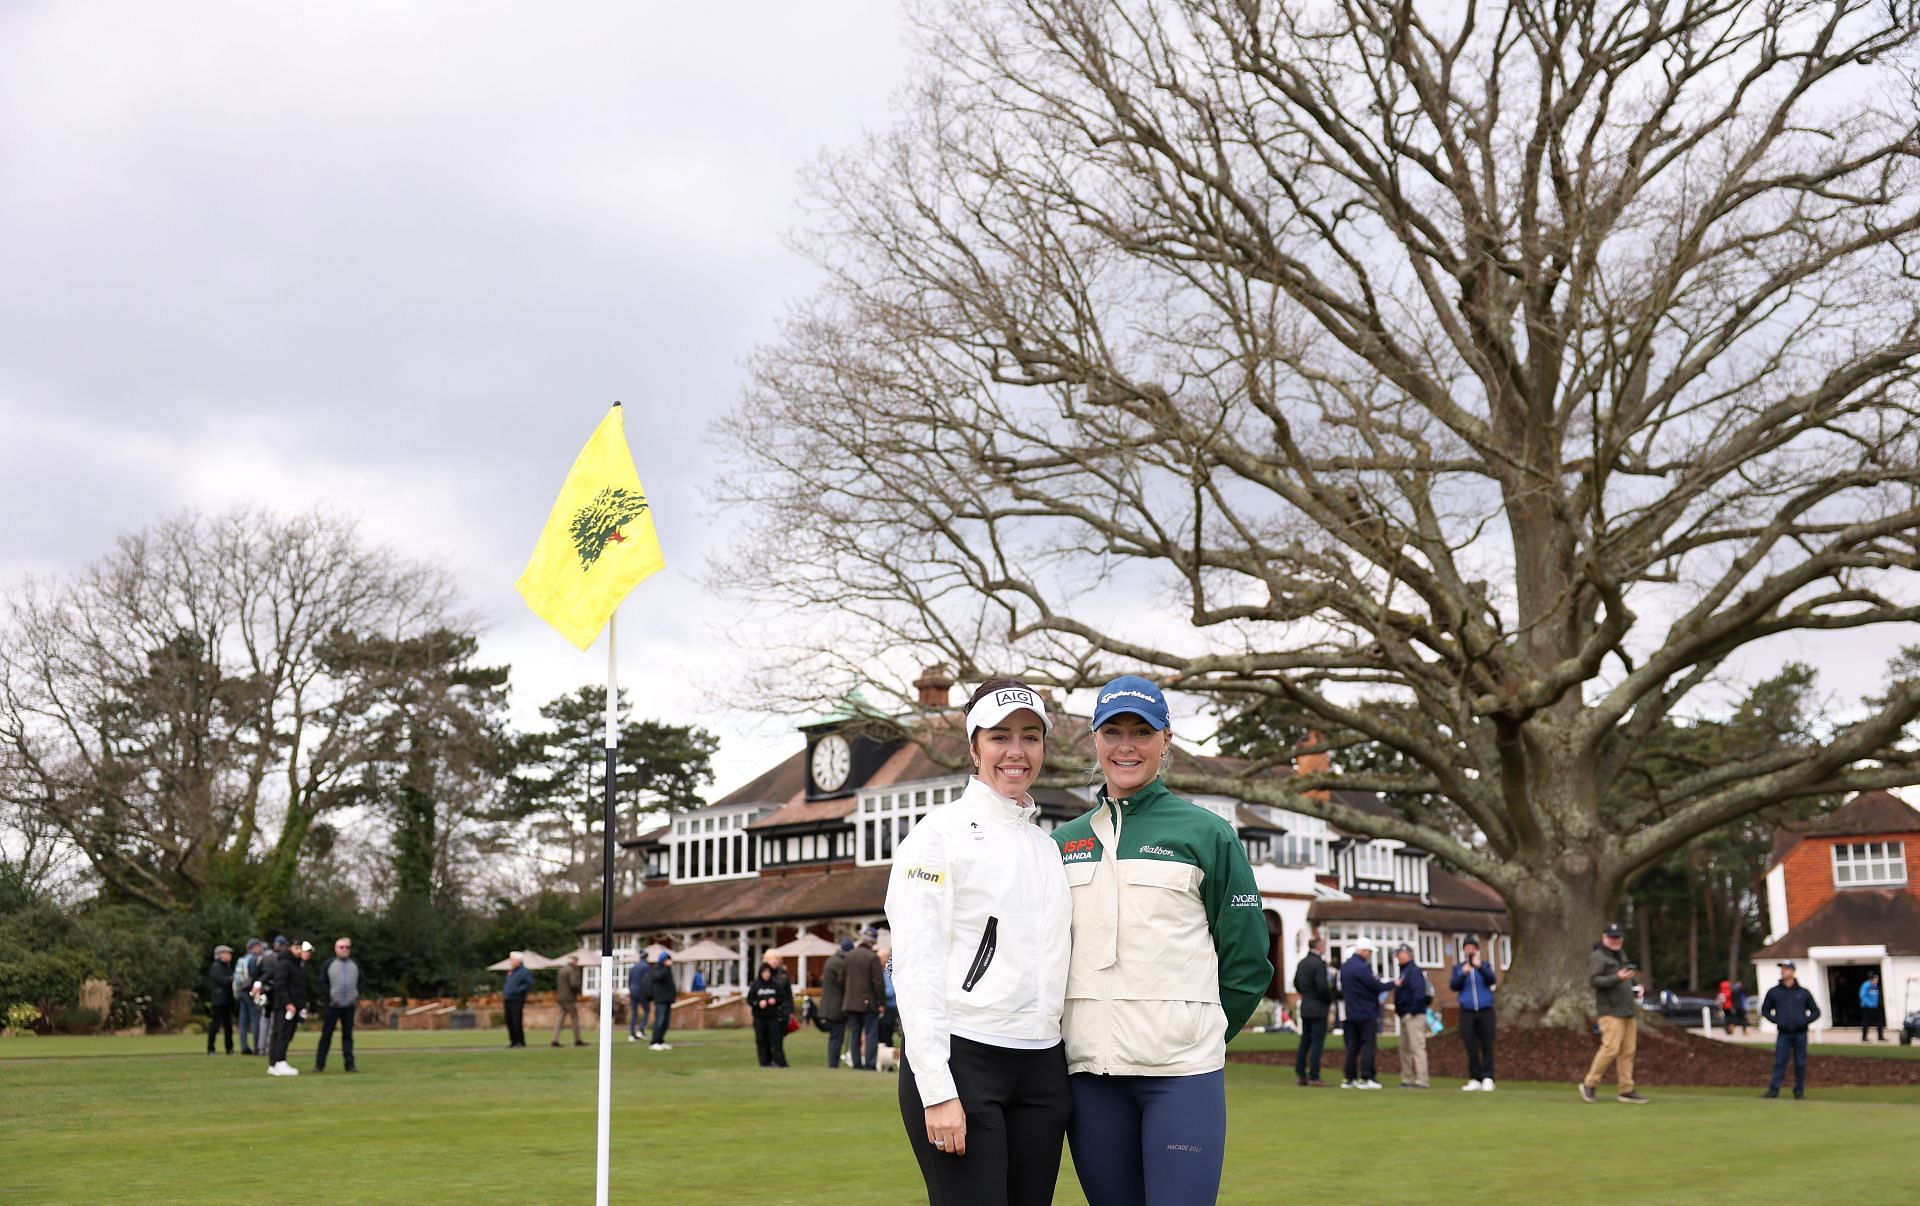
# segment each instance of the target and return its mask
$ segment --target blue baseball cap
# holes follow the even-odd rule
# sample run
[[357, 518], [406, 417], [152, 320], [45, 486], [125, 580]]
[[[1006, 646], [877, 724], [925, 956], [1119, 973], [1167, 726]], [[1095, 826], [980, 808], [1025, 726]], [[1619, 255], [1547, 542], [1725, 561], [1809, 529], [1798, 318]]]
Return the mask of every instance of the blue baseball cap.
[[1135, 675], [1123, 675], [1112, 680], [1100, 689], [1091, 723], [1096, 729], [1116, 716], [1127, 714], [1137, 715], [1157, 731], [1166, 731], [1170, 726], [1170, 710], [1164, 695], [1156, 684], [1145, 678]]

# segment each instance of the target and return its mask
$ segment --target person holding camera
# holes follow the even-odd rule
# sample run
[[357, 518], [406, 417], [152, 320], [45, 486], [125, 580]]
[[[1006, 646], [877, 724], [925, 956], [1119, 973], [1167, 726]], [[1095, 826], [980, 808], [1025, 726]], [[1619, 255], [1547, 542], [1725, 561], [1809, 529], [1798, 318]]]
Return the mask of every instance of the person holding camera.
[[1460, 1031], [1468, 1062], [1468, 1079], [1463, 1091], [1494, 1091], [1494, 1049], [1495, 1033], [1494, 988], [1497, 978], [1492, 966], [1483, 959], [1477, 939], [1469, 936], [1461, 945], [1461, 958], [1451, 971], [1450, 987], [1457, 995]]
[[1617, 1069], [1618, 1101], [1628, 1104], [1645, 1104], [1648, 1100], [1635, 1091], [1634, 1067], [1639, 1007], [1638, 968], [1623, 955], [1624, 931], [1616, 922], [1608, 925], [1589, 957], [1589, 982], [1593, 986], [1602, 1042], [1579, 1089], [1583, 1102], [1597, 1103], [1596, 1087], [1611, 1065]]

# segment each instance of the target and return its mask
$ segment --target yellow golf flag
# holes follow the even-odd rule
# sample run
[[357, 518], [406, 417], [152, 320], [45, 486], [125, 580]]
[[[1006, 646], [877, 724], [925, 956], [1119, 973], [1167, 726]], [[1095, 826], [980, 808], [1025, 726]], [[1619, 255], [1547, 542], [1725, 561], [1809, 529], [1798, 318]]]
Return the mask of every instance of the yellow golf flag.
[[642, 580], [665, 567], [648, 501], [637, 474], [624, 434], [623, 408], [616, 402], [583, 448], [569, 472], [528, 563], [516, 586], [530, 608], [583, 651], [591, 646], [624, 597]]

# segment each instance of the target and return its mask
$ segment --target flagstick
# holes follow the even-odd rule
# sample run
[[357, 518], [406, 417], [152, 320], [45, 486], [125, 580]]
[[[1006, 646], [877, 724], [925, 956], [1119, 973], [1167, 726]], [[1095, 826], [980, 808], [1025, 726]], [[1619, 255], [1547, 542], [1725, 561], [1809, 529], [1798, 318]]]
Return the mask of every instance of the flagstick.
[[616, 614], [607, 621], [608, 657], [605, 744], [605, 803], [603, 821], [603, 893], [599, 1028], [600, 1032], [596, 1168], [596, 1206], [608, 1206], [610, 1179], [610, 1126], [613, 1010], [613, 956], [612, 952], [615, 798], [618, 756]]

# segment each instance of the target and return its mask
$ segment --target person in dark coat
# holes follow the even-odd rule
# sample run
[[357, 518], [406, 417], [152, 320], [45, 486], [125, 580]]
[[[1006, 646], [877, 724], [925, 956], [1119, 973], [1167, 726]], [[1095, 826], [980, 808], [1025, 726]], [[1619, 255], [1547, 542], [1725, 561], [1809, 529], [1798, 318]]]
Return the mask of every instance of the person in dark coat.
[[224, 1034], [225, 1054], [232, 1055], [234, 1051], [234, 1008], [235, 1004], [233, 950], [225, 944], [215, 947], [214, 958], [208, 970], [208, 991], [210, 1014], [207, 1042], [207, 1055], [214, 1055], [216, 1034]]
[[554, 1047], [561, 1047], [560, 1037], [566, 1024], [571, 1021], [574, 1036], [573, 1045], [577, 1047], [586, 1045], [582, 1039], [578, 1004], [581, 987], [581, 974], [574, 957], [568, 956], [556, 973], [556, 1017], [550, 1045]]
[[629, 969], [627, 979], [629, 1014], [629, 1030], [628, 1041], [638, 1041], [641, 1034], [648, 1031], [652, 1006], [645, 996], [644, 985], [651, 963], [643, 950]]
[[1401, 1088], [1424, 1089], [1429, 1088], [1427, 1046], [1428, 1028], [1427, 1011], [1432, 999], [1431, 989], [1422, 969], [1418, 965], [1412, 947], [1402, 942], [1395, 951], [1398, 973], [1393, 985], [1393, 1006], [1400, 1023]]
[[747, 1002], [753, 1021], [758, 1059], [761, 1067], [788, 1067], [783, 1045], [794, 1009], [790, 983], [772, 963], [762, 963], [747, 994]]
[[509, 1040], [509, 1049], [526, 1047], [523, 1021], [525, 1004], [533, 984], [533, 978], [530, 970], [524, 966], [521, 955], [516, 951], [509, 955], [509, 969], [503, 988], [503, 1009]]
[[853, 945], [852, 940], [843, 940], [840, 949], [827, 959], [822, 973], [820, 1011], [826, 1023], [828, 1036], [827, 1059], [829, 1068], [839, 1068], [846, 1027], [846, 1016], [844, 1007], [846, 958]]
[[1300, 1038], [1295, 1064], [1298, 1085], [1306, 1087], [1324, 1087], [1321, 1077], [1321, 1061], [1334, 996], [1331, 972], [1325, 960], [1325, 938], [1316, 936], [1310, 940], [1308, 952], [1297, 964], [1292, 986], [1299, 995], [1298, 1015], [1300, 1024]]
[[1777, 1032], [1771, 1079], [1764, 1098], [1778, 1098], [1789, 1057], [1794, 1069], [1793, 1097], [1798, 1100], [1804, 1097], [1808, 1034], [1810, 1026], [1823, 1015], [1811, 993], [1798, 983], [1795, 962], [1786, 960], [1779, 963], [1781, 981], [1766, 993], [1761, 1006], [1761, 1017], [1775, 1025]]
[[650, 1050], [658, 1051], [671, 1050], [671, 1045], [665, 1041], [670, 1022], [673, 1005], [679, 991], [672, 970], [670, 953], [662, 951], [649, 972], [642, 990], [654, 1009], [654, 1027], [651, 1038]]
[[288, 1063], [287, 1057], [292, 1037], [307, 1014], [306, 963], [313, 949], [311, 942], [302, 941], [276, 955], [269, 977], [269, 991], [273, 1025], [268, 1070], [270, 1075], [298, 1077], [299, 1072]]
[[884, 971], [874, 949], [878, 931], [870, 925], [862, 931], [857, 946], [847, 954], [844, 969], [843, 1003], [852, 1065], [856, 1070], [877, 1070], [878, 1015], [884, 1006], [886, 994]]
[[1377, 1038], [1381, 1015], [1380, 996], [1392, 987], [1373, 974], [1370, 960], [1373, 949], [1372, 940], [1361, 939], [1351, 949], [1351, 955], [1341, 966], [1339, 975], [1344, 1023], [1345, 1062], [1342, 1088], [1377, 1089], [1382, 1087], [1375, 1079]]

